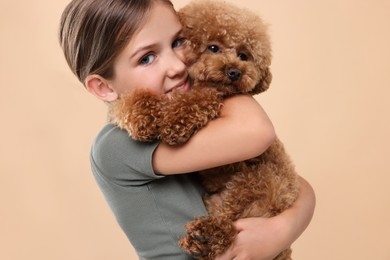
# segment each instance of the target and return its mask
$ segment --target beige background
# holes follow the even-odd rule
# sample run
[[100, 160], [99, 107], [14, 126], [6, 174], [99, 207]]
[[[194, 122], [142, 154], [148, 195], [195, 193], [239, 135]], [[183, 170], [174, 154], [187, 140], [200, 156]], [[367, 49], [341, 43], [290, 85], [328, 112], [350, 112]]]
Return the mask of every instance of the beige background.
[[[270, 25], [274, 54], [272, 69], [274, 80], [269, 91], [258, 98], [270, 115], [279, 134], [296, 164], [299, 173], [309, 181], [316, 191], [318, 203], [313, 221], [307, 230], [294, 245], [295, 259], [308, 260], [371, 259], [390, 260], [390, 136], [390, 0], [332, 0], [322, 1], [300, 0], [290, 1], [260, 0], [241, 0], [238, 5], [248, 7], [261, 14]], [[89, 168], [88, 153], [93, 138], [105, 120], [105, 107], [86, 92], [67, 68], [56, 39], [59, 16], [68, 0], [49, 0], [23, 1], [1, 0], [0, 5], [0, 73], [1, 77], [0, 110], [1, 123], [0, 148], [0, 246], [0, 259], [79, 260], [135, 259], [135, 254], [117, 225], [93, 179]], [[188, 0], [175, 0], [178, 8]]]

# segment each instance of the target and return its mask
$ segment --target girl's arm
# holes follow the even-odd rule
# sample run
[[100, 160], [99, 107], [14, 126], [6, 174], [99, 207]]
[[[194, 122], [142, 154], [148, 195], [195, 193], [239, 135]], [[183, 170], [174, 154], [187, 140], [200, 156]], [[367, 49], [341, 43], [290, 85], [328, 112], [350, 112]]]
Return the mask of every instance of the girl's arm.
[[163, 174], [171, 174], [188, 173], [215, 167], [252, 158], [259, 155], [264, 152], [275, 139], [275, 134], [273, 126], [270, 120], [265, 112], [259, 104], [252, 96], [246, 95], [238, 95], [225, 100], [220, 117], [210, 122], [196, 134], [189, 139], [185, 144], [178, 146], [170, 146], [162, 143], [158, 145], [153, 156], [153, 167], [156, 173]]
[[300, 194], [297, 200], [292, 207], [283, 212], [279, 215], [271, 218], [249, 218], [236, 221], [235, 226], [239, 232], [233, 245], [222, 255], [216, 258], [216, 260], [221, 260], [237, 258], [238, 259], [248, 259], [269, 260], [274, 258], [282, 251], [290, 246], [304, 231], [311, 221], [314, 212], [315, 204], [315, 194], [311, 186], [307, 181], [300, 177]]

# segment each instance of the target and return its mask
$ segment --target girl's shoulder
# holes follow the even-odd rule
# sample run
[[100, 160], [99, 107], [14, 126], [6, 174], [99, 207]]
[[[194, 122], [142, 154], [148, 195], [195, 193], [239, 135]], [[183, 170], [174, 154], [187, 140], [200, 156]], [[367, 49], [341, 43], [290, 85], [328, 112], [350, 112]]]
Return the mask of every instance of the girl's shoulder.
[[128, 181], [137, 182], [146, 182], [159, 177], [154, 172], [152, 164], [152, 159], [153, 153], [159, 142], [141, 142], [133, 140], [126, 131], [122, 130], [113, 124], [106, 124], [100, 131], [95, 138], [91, 147], [90, 158], [92, 166], [95, 172], [111, 180], [125, 182], [124, 185], [129, 185]]
[[158, 143], [159, 142], [142, 142], [134, 140], [131, 137], [126, 131], [121, 129], [113, 124], [106, 124], [99, 132], [95, 138], [92, 145], [92, 150], [97, 152], [108, 151], [116, 153], [123, 152], [142, 152], [150, 149], [154, 150]]

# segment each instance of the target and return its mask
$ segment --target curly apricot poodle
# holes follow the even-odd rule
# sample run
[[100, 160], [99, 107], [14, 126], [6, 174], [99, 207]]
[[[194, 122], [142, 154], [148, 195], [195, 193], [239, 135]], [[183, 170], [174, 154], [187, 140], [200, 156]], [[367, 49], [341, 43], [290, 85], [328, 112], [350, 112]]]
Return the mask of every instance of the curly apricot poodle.
[[[272, 78], [270, 70], [271, 58], [271, 48], [266, 26], [258, 15], [222, 1], [193, 1], [178, 12], [183, 28], [183, 33], [186, 38], [186, 56], [190, 76], [193, 82], [193, 88], [185, 93], [174, 92], [172, 98], [154, 95], [143, 89], [121, 99], [113, 105], [111, 114], [113, 122], [130, 133], [132, 138], [143, 141], [160, 140], [172, 145], [183, 143], [210, 121], [218, 117], [225, 97], [241, 93], [258, 94], [268, 89]], [[254, 217], [272, 217], [290, 207], [298, 196], [299, 191], [295, 169], [280, 140], [277, 140], [262, 154], [256, 158], [200, 172], [201, 179], [207, 193], [204, 198], [209, 215], [197, 218], [187, 223], [185, 236], [179, 241], [179, 245], [189, 254], [198, 259], [212, 259], [217, 255], [223, 253], [232, 243], [237, 235], [232, 223], [239, 218]], [[275, 259], [291, 259], [291, 249], [289, 248], [279, 254]], [[218, 194], [221, 200], [210, 200], [211, 194]]]

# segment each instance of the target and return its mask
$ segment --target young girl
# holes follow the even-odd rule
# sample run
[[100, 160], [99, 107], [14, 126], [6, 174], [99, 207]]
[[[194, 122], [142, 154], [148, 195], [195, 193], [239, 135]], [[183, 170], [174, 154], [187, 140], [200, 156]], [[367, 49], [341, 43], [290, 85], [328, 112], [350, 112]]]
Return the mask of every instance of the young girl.
[[[207, 214], [202, 201], [202, 189], [192, 172], [252, 158], [264, 152], [274, 139], [275, 133], [271, 122], [261, 107], [251, 96], [242, 95], [226, 99], [221, 118], [212, 121], [182, 146], [169, 146], [159, 142], [147, 143], [134, 141], [123, 131], [111, 124], [105, 125], [96, 138], [93, 144], [90, 158], [94, 175], [119, 224], [142, 259], [192, 259], [177, 246], [178, 239], [184, 234], [184, 224], [197, 216]], [[158, 94], [170, 95], [172, 90], [179, 89], [184, 92], [190, 88], [188, 76], [184, 62], [181, 29], [182, 27], [169, 0], [72, 0], [62, 14], [59, 36], [66, 60], [74, 73], [90, 93], [109, 105], [122, 95], [138, 88], [147, 88]], [[314, 208], [314, 194], [309, 184], [301, 179], [301, 195], [292, 208], [275, 217], [267, 219], [259, 218], [243, 219], [236, 222], [236, 227], [239, 233], [233, 246], [217, 259], [271, 259], [288, 246], [304, 231], [311, 219]]]

